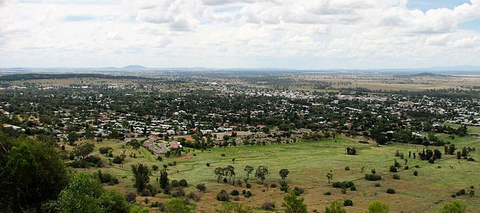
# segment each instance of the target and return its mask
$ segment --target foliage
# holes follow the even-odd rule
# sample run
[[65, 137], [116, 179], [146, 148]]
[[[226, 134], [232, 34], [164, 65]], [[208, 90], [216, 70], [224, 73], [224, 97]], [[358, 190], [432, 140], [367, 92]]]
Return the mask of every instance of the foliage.
[[304, 198], [297, 198], [297, 196], [296, 194], [292, 192], [284, 197], [284, 201], [282, 204], [283, 209], [284, 207], [284, 212], [287, 213], [307, 213], [307, 207], [305, 203], [304, 205]]
[[445, 204], [440, 210], [439, 213], [462, 213], [466, 212], [466, 205], [457, 200], [455, 200], [450, 203]]
[[262, 185], [267, 175], [269, 175], [268, 167], [264, 166], [259, 166], [256, 170], [255, 177], [260, 178]]
[[67, 185], [68, 181], [67, 173], [64, 165], [57, 151], [50, 145], [33, 140], [27, 139], [19, 139], [9, 138], [0, 131], [0, 143], [8, 152], [4, 154], [0, 153], [0, 204], [0, 211], [13, 211], [17, 212], [21, 209], [39, 209], [42, 202], [56, 199], [63, 188]]
[[373, 201], [375, 202], [370, 203], [368, 207], [368, 211], [365, 213], [389, 213], [389, 205], [383, 203], [378, 201]]
[[167, 204], [166, 202], [165, 208], [167, 213], [188, 213], [192, 212], [192, 210], [187, 204], [186, 206], [184, 200], [177, 198], [172, 198]]
[[141, 192], [146, 188], [148, 183], [149, 183], [151, 173], [148, 167], [148, 166], [142, 164], [138, 164], [136, 165], [132, 165], [132, 171], [134, 176], [133, 180], [134, 182], [134, 186], [137, 190], [137, 192]]
[[215, 213], [252, 213], [254, 212], [252, 208], [250, 207], [245, 207], [239, 204], [231, 203], [223, 203], [221, 209], [217, 209], [216, 208]]
[[325, 213], [346, 213], [346, 211], [343, 207], [341, 203], [339, 201], [335, 201], [331, 203], [329, 207], [328, 205], [325, 209]]

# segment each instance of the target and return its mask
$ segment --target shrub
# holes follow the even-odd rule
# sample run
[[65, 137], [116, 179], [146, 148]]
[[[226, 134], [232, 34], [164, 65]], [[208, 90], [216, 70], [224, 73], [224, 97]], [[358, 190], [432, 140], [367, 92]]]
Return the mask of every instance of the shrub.
[[173, 187], [177, 187], [180, 186], [179, 182], [176, 180], [172, 180], [171, 183], [172, 188]]
[[303, 188], [295, 187], [293, 190], [293, 191], [296, 195], [297, 196], [298, 196], [304, 193], [304, 189]]
[[443, 209], [440, 209], [439, 213], [451, 213], [453, 212], [458, 213], [462, 213], [466, 212], [466, 208], [467, 206], [459, 201], [457, 200], [455, 200], [450, 203], [445, 204], [442, 208]]
[[346, 188], [342, 188], [341, 191], [342, 194], [346, 194], [347, 190], [346, 192]]
[[380, 187], [381, 186], [380, 183], [375, 183], [375, 187]]
[[267, 211], [271, 211], [275, 210], [275, 203], [269, 202], [264, 202], [262, 205], [261, 209], [262, 207], [262, 209]]
[[413, 176], [418, 176], [418, 172], [416, 171], [415, 170], [413, 174], [415, 175]]
[[353, 185], [350, 189], [352, 190], [350, 191], [356, 191], [356, 187], [354, 186]]
[[328, 196], [333, 194], [329, 191], [327, 192], [326, 192], [323, 194]]
[[185, 179], [181, 179], [179, 182], [179, 185], [183, 187], [187, 187], [188, 185], [187, 181]]
[[344, 181], [342, 182], [333, 182], [332, 185], [334, 188], [352, 188], [350, 187], [355, 186], [353, 182], [351, 181]]
[[395, 190], [391, 188], [389, 188], [389, 190], [388, 188], [386, 192], [389, 194], [395, 194]]
[[200, 191], [203, 192], [207, 191], [206, 190], [206, 188], [205, 184], [201, 183], [203, 184], [197, 184], [196, 188]]
[[130, 192], [128, 193], [127, 193], [125, 197], [127, 201], [128, 202], [132, 203], [136, 201], [136, 194], [134, 192]]
[[390, 167], [389, 171], [392, 172], [397, 172], [397, 167], [393, 166], [390, 166]]
[[405, 166], [404, 170], [405, 168], [405, 170], [409, 170], [409, 166]]
[[210, 163], [206, 163], [206, 166], [209, 167], [210, 165]]
[[228, 202], [230, 200], [230, 196], [229, 195], [225, 190], [222, 190], [217, 194], [216, 199], [219, 201], [223, 201]]
[[270, 186], [270, 188], [276, 188], [277, 186], [277, 184], [275, 183], [271, 183]]
[[174, 197], [181, 197], [185, 196], [185, 190], [184, 192], [183, 188], [179, 188], [178, 190], [172, 192], [171, 195]]
[[250, 189], [251, 188], [251, 184], [249, 183], [247, 183], [246, 186], [246, 188]]
[[382, 178], [380, 175], [376, 174], [365, 174], [365, 179], [370, 181], [374, 181], [381, 180]]
[[343, 204], [345, 206], [353, 206], [353, 201], [349, 199], [346, 199]]
[[345, 168], [346, 171], [349, 171], [350, 169], [349, 165], [348, 167], [347, 165]]
[[240, 194], [238, 190], [233, 190], [233, 192], [232, 190], [230, 194], [233, 196], [238, 196]]
[[198, 193], [190, 192], [188, 196], [190, 199], [194, 199], [193, 200], [198, 202], [199, 200], [200, 202], [200, 195], [196, 194]]
[[394, 174], [393, 177], [393, 179], [399, 180], [400, 179], [400, 175], [396, 174]]
[[456, 192], [456, 196], [466, 195], [466, 190], [464, 189], [462, 189]]
[[286, 192], [288, 191], [288, 187], [289, 188], [287, 183], [285, 182], [281, 182], [281, 185], [280, 190]]
[[247, 198], [251, 197], [252, 195], [251, 191], [247, 191], [244, 196]]

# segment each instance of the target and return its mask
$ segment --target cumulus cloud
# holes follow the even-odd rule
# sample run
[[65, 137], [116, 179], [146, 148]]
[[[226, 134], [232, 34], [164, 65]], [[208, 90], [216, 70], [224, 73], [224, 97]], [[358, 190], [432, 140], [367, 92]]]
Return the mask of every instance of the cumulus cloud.
[[[438, 8], [425, 11], [409, 9], [407, 0], [223, 0], [164, 0], [160, 1], [138, 0], [125, 1], [105, 0], [31, 0], [27, 1], [9, 0], [0, 0], [0, 66], [102, 66], [117, 63], [135, 64], [142, 63], [147, 66], [169, 66], [244, 67], [253, 66], [286, 66], [291, 68], [308, 69], [331, 67], [360, 68], [374, 68], [378, 66], [397, 67], [429, 64], [433, 66], [470, 64], [480, 66], [480, 31], [459, 29], [460, 24], [480, 18], [480, 0], [473, 0], [450, 9]], [[455, 61], [445, 59], [444, 51], [457, 56]], [[305, 63], [287, 63], [302, 58]], [[326, 60], [328, 64], [318, 63]]]

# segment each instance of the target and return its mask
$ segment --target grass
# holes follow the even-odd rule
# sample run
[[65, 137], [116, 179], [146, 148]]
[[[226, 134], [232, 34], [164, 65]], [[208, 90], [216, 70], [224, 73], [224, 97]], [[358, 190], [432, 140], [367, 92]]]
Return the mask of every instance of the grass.
[[[366, 210], [369, 203], [378, 200], [390, 204], [391, 212], [435, 212], [447, 202], [452, 201], [451, 195], [460, 189], [472, 186], [480, 189], [479, 163], [462, 160], [457, 160], [455, 156], [444, 156], [434, 164], [414, 159], [408, 159], [410, 170], [403, 170], [404, 161], [394, 156], [396, 149], [403, 153], [408, 158], [408, 151], [417, 152], [423, 150], [423, 146], [403, 144], [395, 144], [377, 147], [373, 144], [360, 144], [357, 139], [345, 138], [337, 138], [337, 143], [332, 139], [314, 142], [301, 142], [289, 144], [274, 144], [263, 146], [241, 146], [224, 148], [216, 148], [202, 152], [195, 150], [184, 156], [167, 159], [163, 162], [157, 162], [155, 157], [143, 148], [137, 151], [130, 148], [125, 148], [127, 157], [123, 169], [116, 165], [101, 169], [108, 172], [120, 179], [120, 184], [112, 187], [125, 191], [134, 191], [130, 166], [137, 163], [143, 163], [149, 165], [157, 165], [161, 168], [167, 162], [177, 161], [177, 166], [169, 167], [168, 171], [170, 180], [186, 179], [191, 186], [185, 191], [198, 191], [193, 187], [199, 183], [206, 183], [208, 192], [204, 193], [200, 202], [193, 202], [198, 212], [211, 212], [222, 204], [214, 198], [221, 189], [229, 191], [236, 189], [240, 191], [244, 189], [239, 187], [217, 182], [213, 171], [217, 167], [224, 167], [232, 164], [236, 169], [236, 178], [242, 180], [246, 177], [243, 169], [247, 164], [256, 167], [261, 165], [268, 166], [270, 174], [264, 183], [280, 182], [279, 170], [285, 168], [291, 171], [287, 178], [291, 190], [297, 186], [305, 189], [305, 201], [310, 212], [316, 209], [321, 212], [331, 202], [338, 200], [353, 199], [354, 206], [346, 207], [348, 212], [361, 212]], [[280, 208], [285, 193], [276, 188], [268, 189], [255, 178], [254, 173], [250, 175], [253, 197], [249, 198], [241, 197], [239, 203], [258, 208], [266, 201], [273, 202]], [[333, 174], [333, 181], [354, 181], [357, 191], [352, 191], [342, 194], [340, 189], [334, 189], [327, 181], [326, 175], [331, 170]], [[480, 139], [469, 137], [457, 138], [453, 140], [443, 135], [438, 135], [446, 140], [457, 143], [457, 147], [472, 146], [478, 149], [480, 144]], [[473, 213], [475, 209], [480, 209], [479, 196], [472, 197], [464, 196], [457, 198], [469, 206], [468, 210]], [[374, 183], [364, 180], [364, 175], [374, 168], [383, 178], [380, 182], [381, 187], [374, 187]], [[394, 180], [388, 170], [396, 158], [403, 166], [397, 174], [401, 175], [401, 180]], [[114, 141], [106, 141], [96, 147], [109, 146], [116, 147], [113, 155], [120, 155], [124, 150]], [[345, 150], [347, 146], [356, 148], [358, 155], [354, 156], [346, 155]], [[164, 201], [170, 197], [159, 193], [155, 198], [149, 198], [150, 201]], [[391, 195], [386, 193], [386, 188], [393, 188], [397, 193]], [[151, 178], [151, 183], [156, 186], [157, 171]], [[137, 153], [137, 158], [128, 157], [131, 152]], [[475, 159], [480, 160], [478, 152], [472, 154]], [[323, 194], [328, 191], [332, 192], [331, 197]], [[345, 166], [349, 166], [351, 171], [344, 171]], [[412, 171], [418, 171], [419, 175], [415, 177]], [[414, 169], [413, 165], [418, 165], [422, 168]], [[89, 168], [92, 173], [97, 168]], [[439, 150], [443, 152], [443, 148], [438, 146]], [[236, 159], [233, 165], [232, 158]], [[365, 168], [362, 174], [361, 167]], [[210, 162], [210, 167], [205, 166]]]

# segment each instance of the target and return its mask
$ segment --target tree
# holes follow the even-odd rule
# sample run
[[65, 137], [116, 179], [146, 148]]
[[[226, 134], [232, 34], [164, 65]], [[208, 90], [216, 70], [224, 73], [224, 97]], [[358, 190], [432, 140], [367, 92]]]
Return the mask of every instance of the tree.
[[248, 165], [244, 168], [245, 169], [243, 170], [247, 172], [247, 176], [246, 180], [248, 181], [249, 179], [249, 175], [253, 172], [254, 168], [252, 166]]
[[137, 190], [137, 192], [141, 192], [146, 188], [148, 183], [149, 183], [151, 173], [148, 167], [148, 166], [142, 164], [138, 164], [136, 165], [132, 165], [132, 170], [134, 177], [133, 182], [134, 180], [134, 186]]
[[84, 143], [74, 148], [73, 153], [75, 156], [80, 157], [83, 161], [92, 151], [93, 153], [94, 147], [95, 147], [93, 143]]
[[287, 169], [281, 169], [279, 172], [280, 177], [281, 175], [282, 182], [284, 182], [289, 173], [289, 170]]
[[20, 212], [31, 208], [35, 209], [39, 209], [42, 203], [48, 200], [56, 200], [60, 192], [68, 183], [68, 177], [64, 164], [57, 151], [50, 143], [46, 144], [35, 140], [11, 138], [5, 135], [0, 130], [0, 142], [1, 146], [0, 157], [0, 212]]
[[73, 145], [78, 139], [78, 134], [77, 136], [76, 132], [69, 132], [67, 136], [67, 140], [69, 144], [69, 145]]
[[176, 198], [172, 198], [165, 206], [166, 212], [169, 213], [188, 213], [192, 212], [191, 208], [187, 205], [185, 205], [185, 203], [182, 199]]
[[388, 213], [389, 211], [389, 205], [378, 201], [375, 201], [369, 204], [367, 213]]
[[78, 212], [79, 213], [102, 212], [108, 212], [129, 213], [129, 207], [123, 195], [116, 191], [110, 191], [103, 189], [98, 180], [85, 173], [72, 173], [69, 184], [60, 194], [58, 204], [62, 213]]
[[440, 210], [439, 213], [465, 213], [466, 211], [466, 205], [457, 200], [455, 200], [450, 203], [445, 204]]
[[330, 184], [330, 183], [333, 178], [333, 174], [330, 172], [328, 172], [326, 176], [329, 184]]
[[217, 181], [218, 183], [225, 174], [224, 168], [218, 167], [214, 170], [214, 172], [217, 177]]
[[342, 204], [338, 201], [335, 201], [331, 203], [329, 207], [328, 205], [325, 209], [325, 213], [346, 213], [346, 210], [344, 209]]
[[296, 194], [293, 192], [290, 193], [290, 194], [284, 197], [284, 203], [283, 201], [282, 206], [285, 210], [284, 209], [285, 213], [307, 213], [307, 207], [305, 203], [304, 205], [304, 198], [297, 198]]
[[255, 177], [259, 178], [259, 180], [260, 178], [262, 185], [267, 175], [269, 174], [268, 167], [264, 166], [259, 166], [256, 170]]
[[159, 184], [160, 182], [160, 187], [163, 189], [165, 189], [168, 185], [169, 184], [168, 173], [164, 170], [163, 169], [160, 173]]

